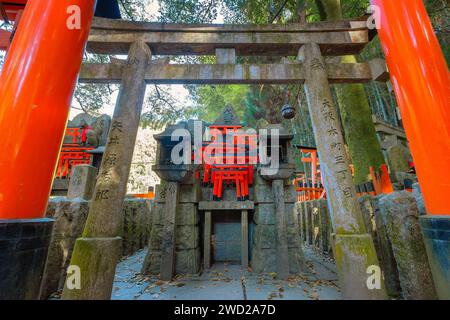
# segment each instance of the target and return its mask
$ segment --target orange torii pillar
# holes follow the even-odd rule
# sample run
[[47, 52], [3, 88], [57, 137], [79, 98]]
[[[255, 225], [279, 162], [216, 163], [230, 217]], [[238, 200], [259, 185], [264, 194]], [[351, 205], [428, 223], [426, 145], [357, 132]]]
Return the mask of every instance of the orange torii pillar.
[[439, 298], [450, 299], [450, 139], [450, 91], [449, 70], [422, 0], [371, 0], [372, 4], [378, 7], [381, 18], [378, 32], [383, 47], [407, 136], [409, 141], [428, 215], [420, 218], [430, 264]]
[[71, 102], [89, 33], [96, 0], [73, 0], [69, 1], [29, 0], [14, 38], [7, 55], [0, 78], [0, 135], [1, 139], [0, 168], [0, 299], [38, 299], [40, 283], [52, 230], [53, 221], [44, 217], [59, 152], [64, 134]]

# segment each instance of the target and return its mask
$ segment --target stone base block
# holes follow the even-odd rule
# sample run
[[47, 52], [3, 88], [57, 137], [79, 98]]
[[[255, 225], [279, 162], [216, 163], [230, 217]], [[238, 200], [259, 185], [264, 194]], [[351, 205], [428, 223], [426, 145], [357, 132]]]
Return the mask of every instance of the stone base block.
[[71, 176], [68, 188], [67, 196], [69, 199], [80, 198], [86, 200], [92, 199], [94, 191], [98, 170], [97, 168], [89, 165], [78, 165], [73, 167]]
[[[344, 299], [353, 300], [374, 300], [387, 299], [387, 297], [381, 272], [374, 245], [370, 235], [366, 234], [360, 235], [338, 235], [334, 235], [334, 251], [340, 286], [342, 293]], [[368, 268], [372, 266], [379, 271], [378, 277], [379, 284], [379, 288], [369, 288], [368, 283], [373, 284], [370, 280], [371, 273], [368, 273]]]
[[[195, 274], [199, 272], [201, 263], [200, 258], [200, 248], [193, 248], [195, 249], [179, 250], [176, 251], [175, 272], [177, 274]], [[144, 262], [142, 270], [142, 273], [147, 274], [152, 274], [156, 275], [160, 273], [161, 251], [149, 249]]]
[[[275, 207], [274, 203], [260, 203], [255, 206], [254, 221], [257, 224], [271, 225], [275, 225]], [[294, 208], [295, 204], [291, 203], [286, 203], [285, 205], [287, 221], [287, 224], [294, 224], [296, 217]]]
[[414, 183], [416, 184], [413, 184], [413, 195], [415, 199], [419, 210], [419, 214], [422, 215], [426, 215], [427, 213], [427, 212], [424, 201], [422, 192], [421, 191], [420, 186], [418, 183]]
[[[252, 254], [252, 268], [254, 272], [259, 273], [276, 273], [277, 271], [276, 249], [258, 248], [254, 248]], [[302, 273], [305, 269], [305, 262], [303, 254], [301, 248], [289, 248], [288, 255], [289, 253], [289, 271], [291, 274]]]
[[121, 238], [116, 237], [114, 238], [79, 238], [76, 242], [70, 265], [78, 267], [80, 272], [81, 285], [80, 288], [69, 288], [67, 283], [70, 283], [70, 277], [75, 275], [68, 274], [61, 299], [68, 300], [109, 300], [111, 297], [116, 265], [120, 257], [121, 247]]
[[424, 237], [425, 245], [438, 297], [441, 300], [450, 300], [450, 217], [446, 216], [425, 216], [420, 218], [420, 223]]
[[414, 197], [410, 192], [395, 192], [380, 198], [379, 201], [380, 212], [384, 219], [386, 226], [387, 234], [389, 238], [399, 274], [400, 283], [404, 298], [414, 300], [437, 299], [437, 295], [435, 289], [431, 270], [426, 251], [423, 237], [419, 223], [419, 212]]
[[[193, 203], [201, 201], [201, 192], [199, 182], [191, 185], [181, 184], [179, 188], [179, 203]], [[155, 190], [155, 202], [161, 203], [165, 203], [166, 199], [166, 183], [156, 185]]]
[[[199, 223], [200, 219], [199, 213], [197, 208], [197, 204], [193, 203], [179, 203], [177, 207], [176, 222], [178, 226], [187, 225], [195, 225]], [[153, 218], [152, 223], [158, 225], [163, 225], [164, 223], [165, 207], [165, 203], [155, 203], [154, 205]]]
[[40, 287], [53, 229], [53, 220], [49, 219], [28, 219], [26, 220], [0, 220], [0, 300], [38, 300]]
[[[179, 250], [193, 249], [199, 247], [199, 236], [200, 232], [198, 224], [193, 226], [177, 226], [175, 240], [176, 238], [176, 249]], [[154, 225], [151, 234], [149, 244], [150, 249], [156, 250], [160, 250], [162, 242], [163, 226], [159, 225]]]
[[[254, 247], [268, 249], [276, 249], [276, 243], [277, 239], [276, 234], [276, 225], [256, 225], [254, 232], [253, 241]], [[301, 244], [300, 243], [300, 238], [298, 229], [293, 225], [287, 225], [287, 232], [288, 248], [299, 248]]]
[[[272, 193], [272, 188], [271, 184], [255, 184], [254, 189], [254, 201], [257, 203], [272, 203], [275, 201], [273, 191]], [[284, 186], [284, 195], [285, 203], [295, 203], [297, 200], [297, 193], [295, 188], [293, 185]]]
[[401, 294], [401, 290], [399, 276], [396, 262], [392, 250], [392, 246], [387, 233], [385, 220], [380, 212], [377, 198], [372, 196], [366, 195], [359, 199], [360, 202], [364, 220], [368, 231], [372, 236], [380, 265], [384, 275], [385, 285], [387, 293], [390, 297], [398, 298]]
[[[254, 185], [266, 185], [270, 186], [272, 181], [267, 179], [264, 179], [260, 174], [256, 174], [256, 171], [254, 174]], [[292, 185], [292, 180], [290, 179], [285, 179], [283, 180], [285, 186], [289, 186]]]
[[52, 294], [62, 289], [66, 274], [67, 267], [69, 266], [72, 253], [75, 245], [76, 239], [80, 237], [83, 231], [88, 214], [89, 208], [89, 202], [81, 199], [73, 199], [69, 200], [65, 197], [66, 201], [58, 201], [54, 215], [55, 222], [54, 225], [53, 237], [50, 246], [45, 270], [43, 278], [40, 296], [41, 299], [46, 299]]
[[123, 240], [122, 243], [122, 256], [130, 255], [147, 245], [151, 229], [152, 212], [151, 203], [149, 200], [143, 199], [125, 199], [123, 207], [124, 222], [121, 236]]
[[[222, 201], [236, 201], [237, 199], [236, 193], [236, 189], [233, 185], [233, 187], [229, 187], [224, 184], [223, 186], [222, 195]], [[213, 196], [213, 188], [214, 187], [211, 186], [207, 187], [202, 187], [201, 190], [201, 197], [202, 201], [214, 201]], [[253, 187], [249, 187], [249, 200], [253, 202]]]

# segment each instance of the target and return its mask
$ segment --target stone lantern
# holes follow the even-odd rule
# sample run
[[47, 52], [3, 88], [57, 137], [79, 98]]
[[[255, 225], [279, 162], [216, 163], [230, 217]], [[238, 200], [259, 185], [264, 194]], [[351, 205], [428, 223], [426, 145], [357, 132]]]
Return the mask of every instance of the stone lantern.
[[[192, 130], [193, 132], [191, 123], [183, 121], [171, 126], [167, 127], [164, 132], [154, 135], [154, 137], [157, 142], [157, 147], [156, 164], [152, 166], [152, 169], [162, 180], [172, 182], [182, 182], [191, 178], [194, 171], [193, 164], [187, 163], [177, 164], [173, 162], [172, 155], [173, 150], [181, 141], [181, 139], [188, 139], [188, 137], [180, 137], [172, 142], [172, 138], [175, 130], [183, 129], [191, 135], [190, 141], [193, 141]], [[184, 150], [183, 152], [191, 151], [191, 147], [189, 150]], [[183, 157], [183, 154], [179, 155]]]
[[[263, 150], [269, 158], [273, 158], [271, 154], [272, 150], [277, 150], [278, 154], [279, 163], [278, 170], [274, 170], [270, 169], [270, 164], [260, 164], [258, 170], [259, 174], [266, 180], [270, 180], [287, 179], [291, 177], [295, 170], [295, 165], [291, 145], [293, 135], [288, 132], [282, 125], [278, 124], [270, 125], [264, 129], [268, 129], [267, 146], [266, 150]], [[278, 131], [279, 137], [279, 144], [272, 149], [272, 142], [274, 134]]]

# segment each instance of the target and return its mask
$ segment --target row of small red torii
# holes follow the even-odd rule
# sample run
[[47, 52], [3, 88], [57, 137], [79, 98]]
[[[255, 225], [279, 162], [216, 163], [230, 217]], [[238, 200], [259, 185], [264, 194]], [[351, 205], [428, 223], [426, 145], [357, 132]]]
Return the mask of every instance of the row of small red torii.
[[[297, 173], [292, 183], [295, 185], [298, 196], [298, 201], [303, 202], [321, 199], [326, 199], [326, 193], [323, 180], [320, 169], [320, 163], [317, 150], [316, 148], [304, 147], [298, 147], [298, 149], [302, 154], [301, 161], [304, 166], [304, 172]], [[374, 195], [383, 194], [388, 194], [393, 192], [393, 187], [390, 178], [387, 165], [382, 164], [378, 173], [372, 166], [370, 168], [371, 182], [365, 185], [371, 185], [365, 188], [357, 186], [358, 196], [366, 194]], [[350, 165], [350, 169], [353, 175], [354, 171], [353, 165]], [[308, 177], [307, 170], [310, 174]]]

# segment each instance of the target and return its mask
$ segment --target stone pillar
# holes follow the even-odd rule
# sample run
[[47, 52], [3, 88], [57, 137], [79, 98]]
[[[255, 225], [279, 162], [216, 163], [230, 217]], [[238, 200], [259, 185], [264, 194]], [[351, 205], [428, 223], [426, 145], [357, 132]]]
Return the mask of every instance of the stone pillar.
[[205, 212], [204, 225], [204, 257], [203, 261], [204, 261], [203, 265], [204, 269], [209, 269], [211, 265], [211, 239], [212, 219], [212, 215], [211, 211], [207, 211]]
[[306, 226], [306, 242], [308, 245], [312, 245], [313, 243], [313, 232], [312, 215], [313, 205], [313, 201], [307, 201], [306, 203], [305, 201], [305, 206], [306, 210], [305, 214]]
[[55, 293], [63, 288], [66, 275], [66, 271], [69, 265], [76, 240], [81, 236], [87, 217], [89, 209], [89, 201], [82, 199], [73, 199], [61, 198], [64, 200], [56, 199], [50, 199], [49, 204], [55, 205], [55, 212], [52, 218], [55, 219], [53, 234], [48, 253], [47, 260], [40, 291], [40, 299], [45, 300], [49, 298], [51, 294]]
[[[200, 228], [199, 226], [200, 218], [197, 204], [200, 199], [200, 194], [199, 181], [183, 181], [179, 187], [176, 217], [175, 240], [175, 274], [195, 274], [199, 272], [201, 263], [200, 256]], [[154, 205], [152, 211], [152, 225], [147, 254], [142, 269], [142, 273], [156, 275], [161, 273], [161, 265], [164, 222], [166, 213], [167, 182], [163, 180], [161, 184], [156, 186]]]
[[160, 274], [161, 280], [168, 281], [172, 280], [175, 269], [175, 254], [176, 250], [175, 246], [176, 236], [176, 217], [178, 201], [179, 186], [179, 182], [167, 182], [166, 199], [165, 207], [164, 222], [162, 234], [161, 261]]
[[126, 193], [127, 182], [135, 144], [146, 87], [145, 78], [146, 71], [151, 61], [151, 51], [145, 43], [140, 41], [132, 44], [129, 52], [128, 59], [123, 71], [120, 91], [111, 126], [109, 136], [88, 217], [82, 238], [77, 239], [71, 261], [71, 265], [79, 266], [81, 273], [81, 289], [69, 289], [65, 286], [62, 297], [64, 299], [110, 299], [116, 264], [120, 257], [121, 243], [120, 233], [123, 220], [122, 206]]
[[88, 165], [78, 165], [73, 167], [70, 179], [68, 190], [67, 197], [71, 199], [80, 198], [84, 200], [91, 200], [93, 195], [97, 176], [98, 171], [95, 167]]
[[319, 200], [314, 200], [312, 203], [312, 211], [311, 215], [312, 221], [312, 234], [313, 246], [319, 249], [320, 247], [321, 238], [320, 231], [320, 217], [319, 213], [320, 207], [319, 208], [320, 202]]
[[[249, 250], [248, 235], [249, 237], [248, 230], [248, 211], [246, 210], [242, 210], [241, 215], [241, 264], [243, 269], [247, 271], [249, 264]], [[287, 252], [287, 248], [286, 246], [286, 250]]]
[[276, 247], [277, 269], [277, 278], [282, 279], [286, 279], [289, 274], [289, 259], [288, 254], [287, 231], [287, 223], [285, 215], [286, 210], [285, 206], [284, 197], [284, 181], [277, 179], [272, 181], [272, 191], [274, 195], [275, 211], [276, 235]]
[[450, 220], [445, 216], [433, 216], [429, 215], [420, 217], [419, 220], [421, 225], [430, 266], [433, 276], [435, 286], [438, 297], [441, 300], [450, 300]]
[[427, 215], [427, 211], [425, 205], [422, 193], [420, 187], [419, 183], [415, 183], [414, 185], [413, 183], [413, 195], [415, 198], [419, 211], [420, 215]]
[[122, 232], [120, 236], [122, 239], [122, 250], [121, 254], [123, 257], [131, 255], [138, 250], [147, 246], [150, 232], [152, 211], [151, 206], [151, 201], [147, 199], [135, 198], [128, 198], [124, 200], [123, 211], [123, 225]]
[[294, 210], [295, 214], [294, 217], [296, 220], [297, 221], [300, 238], [301, 240], [303, 236], [302, 229], [302, 223], [303, 223], [301, 215], [302, 210], [301, 209], [301, 204], [300, 202], [296, 202], [294, 205]]
[[349, 168], [349, 161], [345, 151], [344, 141], [338, 114], [329, 85], [327, 72], [320, 48], [317, 44], [305, 44], [299, 52], [299, 60], [304, 63], [305, 77], [305, 90], [321, 163], [321, 168], [330, 209], [334, 217], [335, 231], [335, 256], [340, 285], [344, 299], [386, 299], [384, 285], [379, 289], [370, 290], [367, 285], [368, 277], [367, 271], [368, 267], [379, 264], [371, 236], [365, 230], [361, 210], [357, 201], [356, 191]]
[[[255, 177], [254, 190], [255, 212], [253, 216], [253, 221], [255, 224], [253, 236], [252, 263], [253, 270], [258, 273], [265, 273], [278, 272], [277, 263], [277, 229], [275, 199], [271, 184], [273, 182], [262, 179], [258, 173]], [[305, 270], [304, 257], [301, 245], [300, 230], [295, 215], [295, 207], [297, 198], [297, 194], [294, 186], [286, 180], [284, 183], [284, 189], [283, 193], [284, 199], [284, 218], [286, 225], [287, 235], [288, 261], [289, 273], [294, 274], [301, 272]]]
[[408, 192], [395, 192], [379, 199], [379, 204], [382, 216], [386, 224], [387, 234], [390, 240], [393, 252], [397, 265], [402, 292], [405, 299], [418, 300], [433, 299], [437, 299], [437, 295], [435, 289], [423, 237], [419, 223], [419, 212], [413, 195]]
[[384, 281], [387, 293], [390, 297], [397, 298], [401, 295], [401, 290], [399, 276], [396, 262], [392, 250], [392, 246], [387, 233], [386, 224], [385, 220], [380, 211], [378, 200], [381, 196], [374, 197], [369, 195], [365, 195], [359, 198], [359, 202], [360, 202], [367, 229], [372, 235], [377, 254], [384, 277]]
[[320, 247], [321, 251], [325, 253], [329, 253], [330, 251], [330, 239], [329, 239], [331, 232], [331, 226], [329, 214], [327, 201], [325, 200], [318, 200], [319, 214], [319, 221], [320, 243]]

